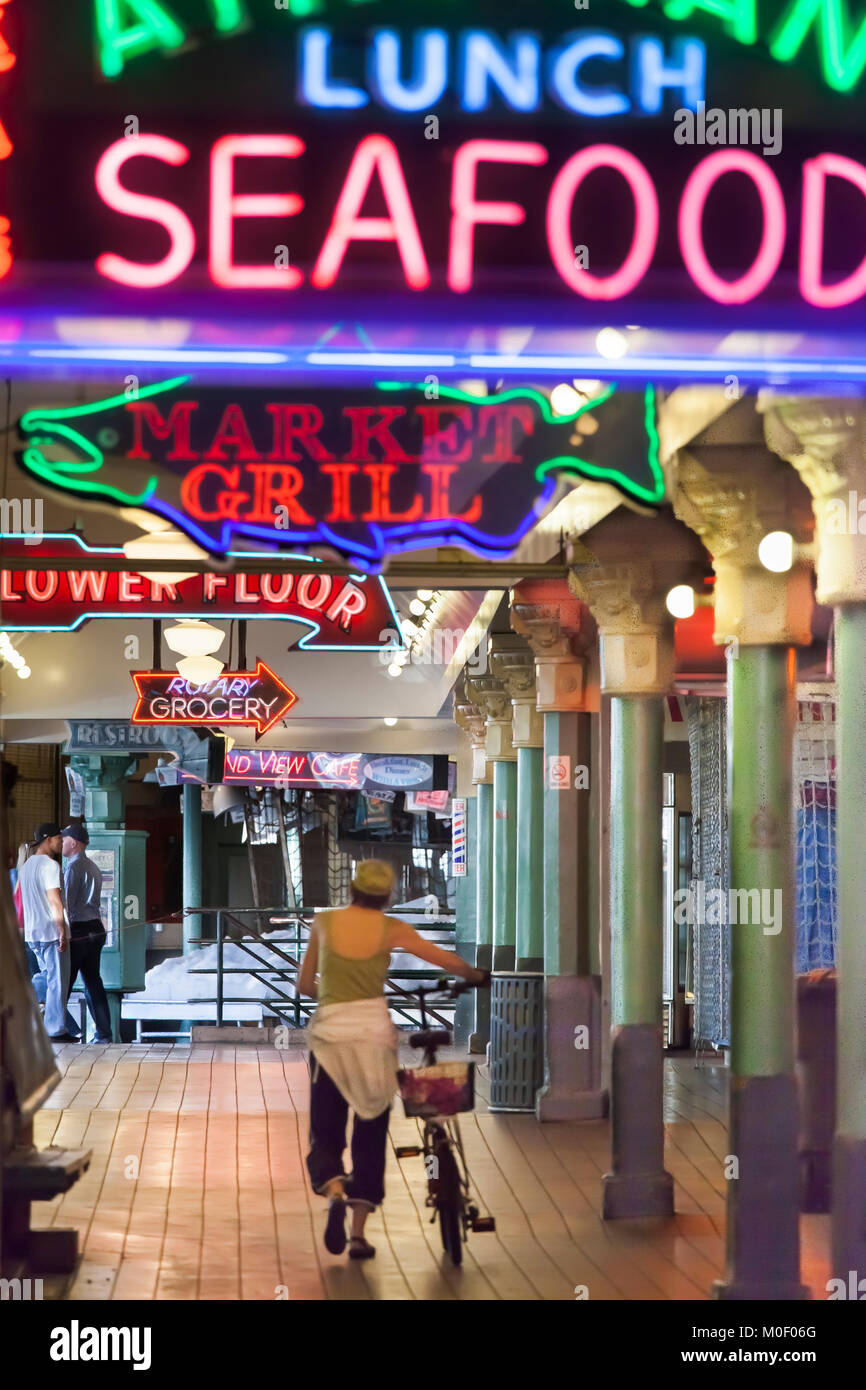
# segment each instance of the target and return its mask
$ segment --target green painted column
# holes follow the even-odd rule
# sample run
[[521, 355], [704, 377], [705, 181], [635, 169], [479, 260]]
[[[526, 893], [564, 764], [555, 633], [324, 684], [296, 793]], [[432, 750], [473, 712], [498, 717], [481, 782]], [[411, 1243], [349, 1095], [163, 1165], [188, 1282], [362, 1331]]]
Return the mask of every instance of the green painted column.
[[866, 933], [863, 914], [866, 901], [866, 854], [863, 843], [863, 828], [866, 824], [866, 750], [863, 745], [866, 728], [866, 606], [863, 602], [837, 607], [835, 623], [837, 698], [836, 746], [837, 766], [837, 877], [838, 906], [837, 935], [837, 1072], [836, 1125], [833, 1154], [832, 1220], [833, 1275], [848, 1282], [850, 1269], [858, 1272], [858, 1279], [866, 1278], [866, 1036]]
[[544, 750], [540, 747], [519, 746], [517, 750], [516, 895], [516, 971], [541, 972], [544, 966], [544, 921], [543, 898], [544, 866], [544, 799], [543, 788]]
[[543, 793], [543, 893], [545, 1005], [545, 1083], [537, 1098], [536, 1115], [542, 1121], [598, 1118], [606, 1114], [607, 1098], [600, 1081], [602, 1036], [600, 970], [593, 971], [590, 938], [597, 935], [597, 921], [590, 913], [592, 871], [590, 849], [590, 714], [571, 710], [544, 712], [544, 758], [547, 771]]
[[[476, 935], [475, 964], [478, 969], [492, 970], [493, 955], [493, 783], [478, 783], [476, 803], [476, 841], [475, 876], [476, 898]], [[470, 1052], [484, 1053], [489, 1042], [490, 1032], [490, 990], [475, 990], [475, 1028], [470, 1040]]]
[[662, 1003], [661, 986], [663, 967], [662, 790], [663, 708], [661, 695], [614, 696], [611, 700], [610, 866], [612, 979], [612, 1169], [603, 1179], [603, 1214], [605, 1218], [673, 1215], [673, 1180], [664, 1168]]
[[516, 925], [517, 813], [517, 766], [515, 761], [497, 760], [494, 764], [493, 804], [493, 970], [498, 971], [513, 971], [515, 967]]
[[729, 1149], [737, 1164], [728, 1187], [727, 1278], [715, 1287], [717, 1297], [739, 1300], [794, 1299], [804, 1295], [799, 1280], [798, 1109], [794, 1048], [794, 966], [795, 928], [791, 792], [795, 665], [794, 648], [782, 645], [743, 646], [728, 664], [728, 799], [730, 862], [729, 926], [731, 945], [731, 1081]]
[[[182, 885], [184, 909], [201, 907], [203, 903], [202, 896], [202, 788], [199, 784], [184, 783], [182, 791], [183, 797], [183, 856]], [[195, 949], [191, 944], [190, 938], [201, 936], [202, 919], [200, 914], [189, 914], [185, 912], [183, 922], [183, 954]]]

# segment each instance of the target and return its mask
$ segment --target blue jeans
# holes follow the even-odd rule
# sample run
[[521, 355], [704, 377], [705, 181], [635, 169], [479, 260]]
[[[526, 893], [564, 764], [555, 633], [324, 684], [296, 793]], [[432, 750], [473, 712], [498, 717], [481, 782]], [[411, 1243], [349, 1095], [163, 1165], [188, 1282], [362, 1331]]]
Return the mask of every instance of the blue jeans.
[[56, 942], [40, 942], [32, 941], [28, 943], [38, 964], [38, 974], [32, 977], [34, 989], [39, 999], [44, 987], [44, 1025], [49, 1036], [55, 1036], [68, 1031], [77, 1035], [78, 1030], [66, 1008], [66, 1001], [69, 985], [70, 957], [69, 948], [61, 953]]

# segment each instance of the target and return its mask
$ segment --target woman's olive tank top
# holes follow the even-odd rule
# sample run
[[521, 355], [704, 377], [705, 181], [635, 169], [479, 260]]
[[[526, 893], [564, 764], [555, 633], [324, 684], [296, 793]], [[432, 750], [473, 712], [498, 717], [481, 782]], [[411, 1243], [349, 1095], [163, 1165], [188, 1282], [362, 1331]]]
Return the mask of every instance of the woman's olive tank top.
[[[319, 1006], [383, 996], [386, 977], [390, 962], [390, 950], [382, 948], [372, 956], [362, 959], [350, 958], [339, 954], [333, 949], [331, 935], [333, 913], [325, 912], [317, 917], [319, 936], [319, 971], [318, 1002]], [[384, 914], [380, 914], [383, 948], [389, 922]]]

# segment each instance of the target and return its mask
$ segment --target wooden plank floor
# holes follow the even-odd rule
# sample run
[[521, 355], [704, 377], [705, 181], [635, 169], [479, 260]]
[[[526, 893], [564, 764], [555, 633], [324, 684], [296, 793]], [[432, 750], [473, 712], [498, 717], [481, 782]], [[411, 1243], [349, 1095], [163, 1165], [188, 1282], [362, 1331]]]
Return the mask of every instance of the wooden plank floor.
[[[63, 1080], [36, 1119], [36, 1143], [93, 1148], [93, 1163], [84, 1178], [61, 1199], [34, 1206], [34, 1224], [77, 1226], [83, 1255], [77, 1274], [57, 1295], [73, 1299], [190, 1299], [573, 1300], [577, 1293], [594, 1300], [703, 1300], [723, 1268], [726, 1131], [726, 1073], [724, 1067], [686, 1057], [667, 1058], [665, 1080], [666, 1163], [676, 1182], [676, 1216], [671, 1222], [602, 1222], [598, 1214], [602, 1175], [609, 1166], [609, 1125], [604, 1121], [539, 1125], [532, 1116], [488, 1113], [485, 1069], [478, 1067], [478, 1110], [461, 1121], [467, 1159], [480, 1205], [496, 1217], [497, 1232], [471, 1236], [459, 1272], [444, 1260], [437, 1226], [430, 1225], [421, 1158], [397, 1161], [393, 1146], [413, 1142], [418, 1129], [396, 1103], [392, 1115], [384, 1208], [367, 1223], [377, 1258], [361, 1266], [329, 1255], [322, 1245], [325, 1204], [311, 1192], [305, 1166], [308, 1114], [308, 1072], [303, 1051], [249, 1046], [114, 1045], [57, 1049]], [[803, 1217], [803, 1278], [821, 1298], [829, 1275], [828, 1218]]]

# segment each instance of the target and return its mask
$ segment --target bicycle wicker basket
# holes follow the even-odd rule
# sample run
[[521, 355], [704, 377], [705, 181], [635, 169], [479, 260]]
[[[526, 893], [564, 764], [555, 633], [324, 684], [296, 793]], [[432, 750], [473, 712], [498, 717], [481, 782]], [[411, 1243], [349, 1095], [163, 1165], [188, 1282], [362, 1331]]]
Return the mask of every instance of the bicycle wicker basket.
[[402, 1069], [397, 1072], [398, 1087], [406, 1116], [426, 1118], [439, 1115], [449, 1116], [474, 1109], [474, 1082], [475, 1064], [471, 1062], [443, 1062], [428, 1066]]

